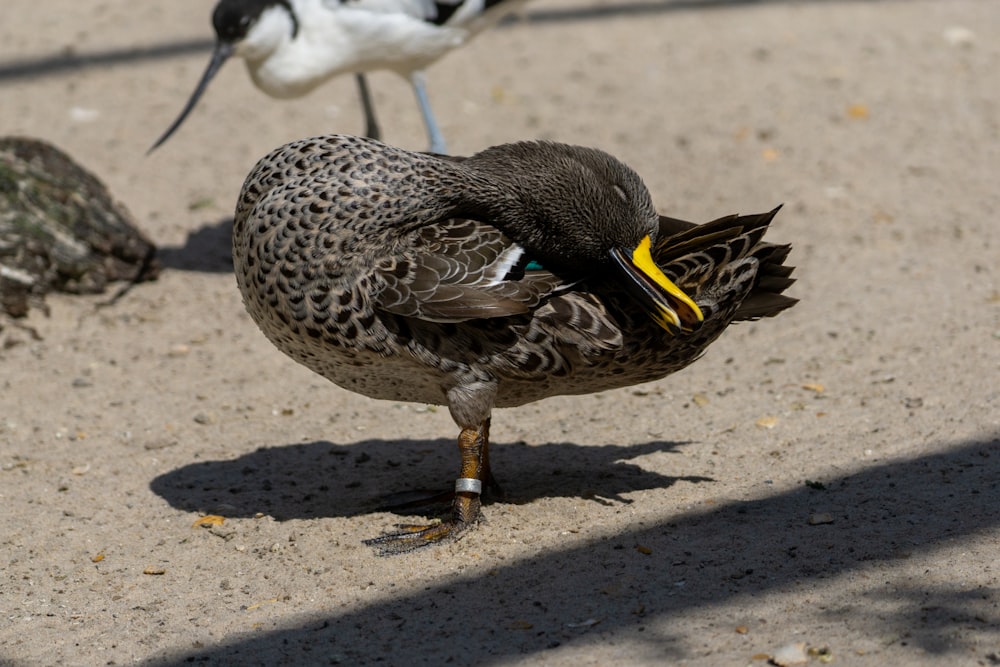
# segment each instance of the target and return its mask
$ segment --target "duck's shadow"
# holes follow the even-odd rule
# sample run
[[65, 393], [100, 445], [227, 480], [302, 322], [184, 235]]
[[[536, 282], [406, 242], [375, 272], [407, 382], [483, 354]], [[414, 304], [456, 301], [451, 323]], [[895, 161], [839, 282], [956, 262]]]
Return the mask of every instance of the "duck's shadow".
[[[398, 492], [419, 489], [446, 490], [458, 473], [458, 448], [453, 440], [367, 440], [345, 446], [323, 441], [263, 448], [235, 459], [192, 463], [153, 479], [150, 488], [176, 508], [242, 517], [263, 513], [280, 520], [355, 515], [387, 509], [403, 514], [426, 513], [430, 507], [385, 508], [386, 499], [399, 500]], [[633, 446], [584, 446], [568, 443], [529, 446], [525, 444], [490, 444], [492, 468], [505, 492], [504, 502], [525, 503], [544, 497], [579, 497], [600, 502], [629, 502], [624, 494], [645, 489], [665, 488], [678, 481], [713, 481], [706, 477], [672, 477], [649, 471], [627, 460], [648, 454], [674, 451], [680, 443], [656, 442]]]
[[180, 246], [168, 246], [159, 248], [157, 255], [161, 263], [165, 267], [178, 270], [213, 273], [229, 273], [233, 272], [232, 251], [232, 233], [233, 219], [229, 216], [214, 223], [206, 224], [198, 229], [190, 232], [184, 244]]

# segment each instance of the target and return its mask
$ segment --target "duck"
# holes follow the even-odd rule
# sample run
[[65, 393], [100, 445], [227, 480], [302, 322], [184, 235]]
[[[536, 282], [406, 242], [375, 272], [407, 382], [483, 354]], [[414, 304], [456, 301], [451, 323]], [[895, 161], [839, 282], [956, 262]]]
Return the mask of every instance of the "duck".
[[431, 152], [447, 154], [447, 146], [432, 109], [426, 89], [425, 68], [505, 16], [520, 9], [528, 0], [305, 0], [219, 0], [211, 16], [216, 40], [208, 65], [178, 117], [151, 147], [150, 153], [167, 141], [185, 120], [225, 62], [234, 56], [243, 58], [254, 85], [271, 97], [282, 99], [300, 98], [335, 76], [354, 72], [364, 116], [367, 136], [378, 139], [381, 135], [365, 71], [392, 70], [410, 81], [426, 128]]
[[232, 239], [235, 274], [246, 310], [265, 336], [285, 355], [345, 389], [375, 399], [446, 406], [458, 428], [459, 472], [450, 511], [441, 521], [408, 525], [366, 541], [384, 556], [459, 538], [481, 518], [482, 493], [498, 487], [489, 464], [489, 431], [493, 408], [517, 407], [553, 396], [587, 394], [658, 380], [691, 364], [731, 323], [775, 316], [798, 301], [783, 292], [794, 282], [786, 259], [792, 247], [762, 240], [779, 207], [758, 215], [729, 215], [701, 225], [658, 214], [648, 190], [636, 171], [602, 150], [547, 141], [523, 141], [491, 147], [466, 158], [411, 152], [363, 136], [327, 135], [290, 142], [263, 157], [245, 179], [235, 210]]

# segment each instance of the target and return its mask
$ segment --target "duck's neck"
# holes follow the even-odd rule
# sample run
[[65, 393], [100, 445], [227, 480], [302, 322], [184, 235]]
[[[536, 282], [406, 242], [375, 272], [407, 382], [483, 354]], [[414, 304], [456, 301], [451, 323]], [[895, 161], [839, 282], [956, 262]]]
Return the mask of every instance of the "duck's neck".
[[594, 265], [606, 262], [605, 242], [600, 236], [600, 230], [591, 223], [591, 212], [587, 210], [586, 192], [580, 189], [572, 174], [561, 173], [558, 169], [524, 168], [513, 163], [495, 162], [481, 162], [471, 159], [461, 164], [466, 180], [472, 186], [459, 189], [461, 200], [457, 210], [463, 215], [495, 226], [528, 251], [529, 256], [547, 268], [572, 274], [593, 271]]

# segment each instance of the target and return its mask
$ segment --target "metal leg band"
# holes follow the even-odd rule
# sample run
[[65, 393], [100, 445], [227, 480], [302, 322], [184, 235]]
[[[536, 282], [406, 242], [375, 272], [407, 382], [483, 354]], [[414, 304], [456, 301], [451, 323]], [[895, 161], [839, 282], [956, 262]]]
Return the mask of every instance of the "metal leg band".
[[476, 495], [481, 494], [482, 490], [482, 483], [480, 480], [472, 478], [457, 478], [455, 485], [455, 489], [456, 493], [463, 492], [475, 493]]

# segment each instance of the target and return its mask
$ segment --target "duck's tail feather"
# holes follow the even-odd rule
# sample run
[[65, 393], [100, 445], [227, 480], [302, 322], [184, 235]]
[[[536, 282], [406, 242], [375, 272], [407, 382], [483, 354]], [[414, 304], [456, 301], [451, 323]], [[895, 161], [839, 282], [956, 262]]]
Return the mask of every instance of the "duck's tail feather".
[[[727, 268], [757, 266], [752, 285], [733, 315], [733, 320], [751, 320], [775, 315], [795, 304], [797, 300], [782, 293], [795, 281], [790, 276], [794, 268], [784, 264], [791, 249], [791, 245], [775, 245], [761, 241], [769, 225], [781, 206], [767, 213], [748, 215], [732, 215], [701, 225], [660, 215], [660, 234], [655, 255], [657, 262], [671, 279], [695, 297], [704, 289], [712, 290], [712, 282], [729, 280]], [[743, 260], [752, 259], [757, 261], [748, 263]]]

